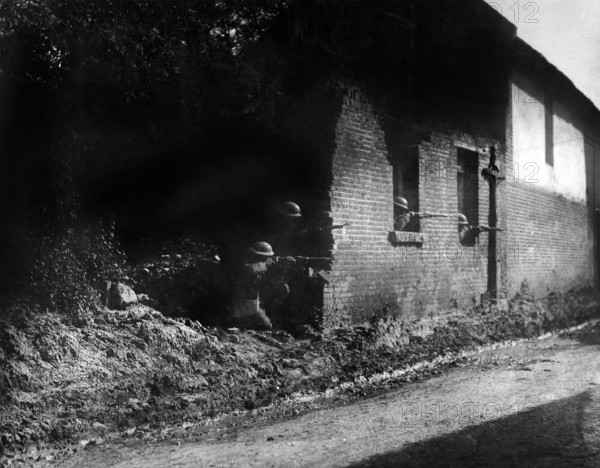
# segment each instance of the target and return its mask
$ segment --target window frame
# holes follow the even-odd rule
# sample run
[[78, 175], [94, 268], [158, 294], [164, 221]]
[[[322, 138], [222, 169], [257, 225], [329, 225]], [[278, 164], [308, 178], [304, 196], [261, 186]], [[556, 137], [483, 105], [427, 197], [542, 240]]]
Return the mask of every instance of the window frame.
[[[470, 226], [475, 226], [479, 225], [479, 216], [480, 204], [479, 195], [480, 187], [479, 172], [481, 155], [477, 149], [469, 148], [461, 146], [456, 146], [457, 178], [457, 204], [458, 212], [466, 216]], [[472, 246], [476, 245], [476, 241], [460, 240], [461, 244], [467, 246]], [[461, 228], [458, 225], [457, 230]]]

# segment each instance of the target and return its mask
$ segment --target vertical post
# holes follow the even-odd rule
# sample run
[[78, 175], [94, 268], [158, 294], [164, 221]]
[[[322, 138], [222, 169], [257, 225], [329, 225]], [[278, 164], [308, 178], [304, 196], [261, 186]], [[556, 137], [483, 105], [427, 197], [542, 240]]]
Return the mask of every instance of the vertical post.
[[593, 264], [594, 284], [594, 288], [597, 292], [599, 288], [598, 267], [598, 254], [597, 245], [598, 241], [597, 230], [598, 229], [597, 222], [598, 216], [596, 206], [596, 186], [595, 175], [596, 171], [595, 164], [595, 148], [591, 143], [586, 141], [585, 145], [586, 149], [586, 166], [591, 168], [591, 177], [587, 178], [589, 186], [591, 186], [590, 194], [589, 192], [587, 197], [591, 197], [591, 211], [592, 215], [591, 223], [593, 243]]
[[[491, 299], [496, 299], [497, 297], [497, 242], [497, 231], [492, 229], [489, 233], [488, 254], [488, 291]], [[489, 184], [489, 208], [488, 225], [492, 228], [497, 227], [497, 182], [490, 179], [488, 182]], [[491, 159], [495, 159], [494, 152], [491, 150], [490, 159], [490, 165], [494, 164]]]
[[[500, 175], [499, 169], [496, 163], [496, 148], [492, 145], [489, 150], [490, 152], [490, 159], [488, 167], [482, 170], [482, 177], [488, 182], [489, 188], [489, 207], [488, 224], [492, 229], [497, 227], [497, 188], [499, 181], [503, 179]], [[493, 229], [489, 233], [487, 275], [488, 273], [487, 290], [490, 299], [497, 299], [498, 293], [497, 242], [497, 231]]]

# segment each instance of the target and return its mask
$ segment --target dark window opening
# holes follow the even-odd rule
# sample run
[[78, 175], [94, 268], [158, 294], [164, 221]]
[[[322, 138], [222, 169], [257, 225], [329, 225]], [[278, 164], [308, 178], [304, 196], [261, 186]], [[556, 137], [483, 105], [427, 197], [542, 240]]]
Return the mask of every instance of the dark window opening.
[[[461, 148], [457, 149], [457, 161], [458, 165], [457, 170], [458, 206], [459, 213], [465, 215], [470, 226], [479, 226], [479, 156], [477, 152]], [[462, 242], [464, 245], [473, 245], [476, 239], [471, 236], [466, 236]], [[459, 226], [459, 229], [465, 229], [465, 226]]]
[[547, 91], [544, 98], [545, 116], [545, 159], [547, 164], [553, 167], [554, 163], [554, 142], [553, 119], [553, 101], [551, 96], [549, 92]]
[[400, 197], [404, 198], [407, 202], [408, 210], [404, 209], [394, 202], [394, 230], [400, 230], [410, 232], [421, 232], [421, 228], [419, 218], [415, 216], [410, 216], [407, 212], [419, 212], [419, 155], [418, 146], [409, 146], [403, 148], [401, 154], [394, 158], [393, 169], [393, 195], [395, 202]]

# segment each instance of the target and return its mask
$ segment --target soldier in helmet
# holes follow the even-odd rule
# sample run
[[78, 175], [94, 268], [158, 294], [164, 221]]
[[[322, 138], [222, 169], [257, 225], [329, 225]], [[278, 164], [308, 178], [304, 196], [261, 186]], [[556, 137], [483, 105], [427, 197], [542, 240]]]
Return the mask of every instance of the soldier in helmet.
[[394, 229], [398, 231], [402, 231], [407, 226], [410, 221], [410, 217], [408, 205], [408, 201], [403, 197], [397, 195], [394, 199]]
[[276, 211], [274, 219], [271, 226], [271, 232], [267, 237], [278, 254], [284, 256], [299, 255], [303, 249], [301, 245], [303, 236], [301, 232], [301, 225], [302, 213], [299, 205], [292, 201], [288, 201], [279, 206]]
[[498, 228], [491, 228], [487, 226], [472, 226], [470, 225], [466, 216], [462, 214], [458, 214], [458, 226], [459, 240], [461, 244], [469, 245], [473, 245], [476, 241], [481, 233], [482, 232], [488, 232], [491, 230], [502, 230]]
[[232, 324], [240, 328], [269, 329], [273, 326], [265, 311], [276, 312], [281, 306], [287, 297], [290, 290], [285, 281], [286, 272], [296, 261], [290, 257], [275, 257], [272, 247], [269, 243], [260, 240], [248, 248], [243, 264], [239, 269], [233, 292], [230, 308]]
[[418, 218], [416, 217], [410, 212], [407, 199], [401, 196], [396, 196], [394, 199], [394, 229], [397, 231], [408, 231], [410, 232], [418, 230]]
[[467, 219], [465, 215], [459, 213], [458, 216], [458, 225], [459, 241], [462, 243], [469, 230], [469, 224]]
[[221, 294], [226, 304], [232, 301], [226, 298], [234, 291], [240, 291], [240, 282], [242, 266], [247, 263], [248, 245], [254, 240], [261, 237], [268, 241], [276, 250], [278, 254], [291, 255], [295, 241], [292, 234], [297, 230], [297, 224], [302, 215], [300, 208], [295, 202], [287, 202], [280, 205], [271, 215], [268, 228], [273, 234], [269, 235], [264, 232], [264, 223], [262, 228], [258, 228], [260, 216], [250, 216], [245, 219], [240, 214], [245, 214], [239, 211], [226, 229], [219, 233], [219, 252], [220, 262], [218, 276]]

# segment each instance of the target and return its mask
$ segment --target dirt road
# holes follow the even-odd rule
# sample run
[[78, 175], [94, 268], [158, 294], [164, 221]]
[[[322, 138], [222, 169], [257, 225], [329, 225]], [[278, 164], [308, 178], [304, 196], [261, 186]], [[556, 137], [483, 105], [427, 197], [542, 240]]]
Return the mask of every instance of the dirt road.
[[152, 446], [100, 446], [81, 452], [65, 466], [82, 467], [110, 466], [123, 467], [181, 467], [270, 466], [274, 467], [371, 466], [375, 467], [418, 466], [460, 467], [501, 466], [551, 467], [600, 466], [600, 329], [588, 328], [565, 337], [528, 342], [483, 353], [466, 366], [453, 368], [436, 378], [408, 385], [399, 390], [347, 406], [331, 408], [252, 430], [244, 430], [224, 441]]

